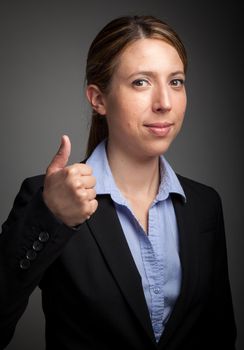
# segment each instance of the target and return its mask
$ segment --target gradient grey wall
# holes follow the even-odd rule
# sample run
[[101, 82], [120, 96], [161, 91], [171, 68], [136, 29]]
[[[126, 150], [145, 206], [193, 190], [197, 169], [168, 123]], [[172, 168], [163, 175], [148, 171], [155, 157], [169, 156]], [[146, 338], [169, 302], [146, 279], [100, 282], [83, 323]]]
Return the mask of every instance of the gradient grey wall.
[[[164, 1], [124, 0], [120, 2], [92, 0], [86, 1], [2, 1], [0, 7], [0, 147], [1, 151], [0, 216], [1, 223], [6, 219], [14, 198], [24, 177], [44, 172], [59, 143], [60, 136], [65, 132], [70, 136], [73, 146], [71, 162], [78, 161], [83, 158], [87, 135], [89, 115], [89, 109], [83, 95], [83, 87], [85, 59], [90, 42], [98, 31], [112, 18], [127, 14], [150, 14], [155, 15], [169, 22], [180, 34], [187, 48], [189, 57], [189, 69], [187, 81], [188, 97], [188, 107], [184, 127], [181, 134], [175, 142], [167, 156], [177, 172], [215, 187], [222, 196], [225, 216], [230, 274], [236, 317], [239, 332], [238, 350], [244, 349], [243, 324], [244, 320], [243, 303], [243, 241], [243, 182], [242, 178], [243, 160], [243, 95], [243, 57], [241, 57], [243, 27], [241, 21], [243, 6], [234, 1]], [[41, 310], [40, 293], [38, 289], [32, 296], [26, 312], [19, 323], [14, 337], [7, 350], [15, 350], [44, 349], [44, 321]]]

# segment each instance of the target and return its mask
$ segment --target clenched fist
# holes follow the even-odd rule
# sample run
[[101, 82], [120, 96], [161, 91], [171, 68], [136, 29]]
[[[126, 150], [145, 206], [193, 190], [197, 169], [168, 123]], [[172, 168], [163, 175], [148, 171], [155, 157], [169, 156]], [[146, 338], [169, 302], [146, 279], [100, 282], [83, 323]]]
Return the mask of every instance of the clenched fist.
[[72, 227], [82, 223], [86, 220], [95, 212], [98, 204], [96, 198], [95, 200], [96, 195], [94, 187], [96, 182], [95, 178], [92, 174], [92, 169], [88, 165], [79, 163], [68, 166], [67, 165], [71, 150], [71, 144], [68, 136], [62, 136], [61, 145], [56, 155], [55, 155], [47, 169], [44, 183], [43, 198], [45, 203], [52, 213], [66, 225]]

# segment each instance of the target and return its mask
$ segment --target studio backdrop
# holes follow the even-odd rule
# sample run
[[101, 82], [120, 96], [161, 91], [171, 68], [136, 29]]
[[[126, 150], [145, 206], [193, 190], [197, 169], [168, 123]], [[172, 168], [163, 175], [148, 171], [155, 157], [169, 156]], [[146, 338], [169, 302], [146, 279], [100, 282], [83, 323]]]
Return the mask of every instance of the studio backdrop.
[[[225, 218], [230, 278], [238, 332], [238, 350], [244, 349], [243, 274], [244, 261], [243, 248], [244, 239], [243, 230], [243, 89], [243, 28], [241, 17], [243, 6], [237, 1], [189, 1], [141, 0], [105, 1], [95, 0], [83, 1], [79, 0], [55, 1], [20, 1], [6, 0], [0, 2], [0, 134], [1, 166], [0, 197], [0, 220], [1, 224], [5, 221], [10, 210], [15, 196], [24, 178], [44, 172], [58, 146], [62, 134], [68, 134], [72, 143], [72, 154], [69, 163], [78, 162], [84, 158], [89, 126], [90, 110], [84, 96], [84, 74], [87, 51], [91, 42], [97, 33], [107, 22], [116, 17], [124, 15], [145, 14], [155, 15], [172, 25], [180, 35], [188, 51], [189, 65], [186, 84], [188, 97], [188, 107], [182, 131], [166, 155], [176, 172], [214, 187], [222, 197]], [[44, 350], [44, 320], [41, 307], [40, 292], [37, 288], [31, 297], [26, 311], [18, 324], [14, 337], [7, 350], [33, 349]]]

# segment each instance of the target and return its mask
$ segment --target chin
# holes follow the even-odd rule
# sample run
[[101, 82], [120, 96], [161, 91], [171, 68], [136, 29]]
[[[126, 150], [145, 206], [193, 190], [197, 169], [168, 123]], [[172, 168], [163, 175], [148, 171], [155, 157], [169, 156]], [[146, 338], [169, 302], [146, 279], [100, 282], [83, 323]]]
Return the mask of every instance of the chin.
[[149, 158], [157, 158], [165, 154], [167, 151], [169, 147], [164, 147], [163, 149], [162, 146], [159, 150], [159, 148], [157, 149], [153, 149], [147, 150], [142, 153], [144, 157]]
[[153, 147], [149, 150], [148, 150], [152, 157], [157, 157], [166, 153], [168, 150], [171, 144], [171, 142], [162, 142], [161, 140], [161, 142]]

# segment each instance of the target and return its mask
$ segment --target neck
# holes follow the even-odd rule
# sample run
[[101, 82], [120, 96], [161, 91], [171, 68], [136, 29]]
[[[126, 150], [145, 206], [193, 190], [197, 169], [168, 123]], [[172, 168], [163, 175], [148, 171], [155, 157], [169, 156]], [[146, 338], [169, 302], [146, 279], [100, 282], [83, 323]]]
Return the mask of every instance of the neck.
[[159, 156], [154, 157], [142, 158], [139, 159], [125, 153], [117, 149], [112, 148], [108, 142], [107, 153], [108, 159], [111, 170], [116, 183], [121, 192], [129, 199], [134, 197], [144, 199], [142, 198], [147, 198], [150, 202], [156, 197], [158, 190], [160, 180], [159, 165]]

